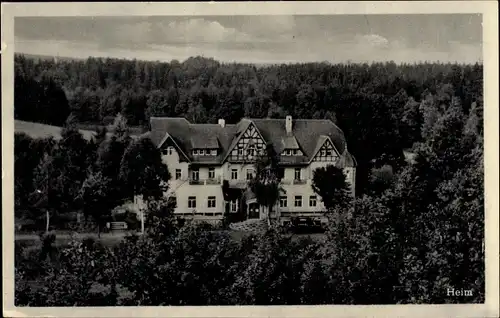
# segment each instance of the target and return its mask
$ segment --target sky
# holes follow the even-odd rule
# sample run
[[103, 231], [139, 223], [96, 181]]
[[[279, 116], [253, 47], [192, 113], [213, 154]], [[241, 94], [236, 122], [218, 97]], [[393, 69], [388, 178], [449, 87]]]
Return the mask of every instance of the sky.
[[90, 56], [147, 60], [170, 61], [174, 59], [182, 61], [192, 56], [201, 56], [213, 58], [222, 62], [238, 62], [264, 64], [272, 63], [319, 62], [358, 62], [391, 61], [398, 63], [410, 63], [424, 61], [471, 63], [482, 61], [482, 33], [481, 14], [423, 14], [419, 15], [367, 15], [255, 16], [176, 16], [130, 17], [19, 17], [15, 18], [15, 51], [19, 53], [67, 57], [86, 58]]

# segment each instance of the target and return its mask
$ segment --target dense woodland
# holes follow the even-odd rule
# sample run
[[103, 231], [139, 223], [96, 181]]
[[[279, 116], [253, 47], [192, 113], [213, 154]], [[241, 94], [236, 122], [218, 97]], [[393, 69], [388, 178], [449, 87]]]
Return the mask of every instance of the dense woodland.
[[[198, 57], [179, 62], [163, 63], [92, 58], [80, 61], [37, 60], [16, 55], [15, 114], [17, 119], [64, 126], [62, 141], [34, 140], [20, 133], [15, 136], [15, 179], [16, 217], [43, 220], [47, 208], [56, 224], [63, 224], [65, 211], [81, 210], [100, 225], [108, 216], [107, 211], [134, 193], [144, 195], [150, 202], [147, 234], [111, 248], [92, 241], [74, 242], [67, 246], [56, 246], [51, 235], [43, 237], [40, 249], [16, 248], [16, 304], [21, 305], [144, 305], [379, 303], [480, 302], [484, 300], [484, 236], [483, 83], [482, 65], [434, 64], [399, 65], [392, 63], [364, 65], [294, 64], [259, 67], [242, 64], [222, 64], [213, 60]], [[177, 225], [170, 216], [171, 207], [159, 199], [163, 181], [170, 177], [161, 163], [159, 151], [146, 139], [133, 140], [129, 135], [129, 126], [146, 125], [149, 116], [183, 116], [194, 122], [215, 122], [220, 117], [231, 123], [243, 117], [283, 117], [289, 114], [297, 118], [329, 118], [343, 129], [351, 152], [358, 162], [356, 199], [353, 204], [336, 204], [340, 193], [328, 188], [328, 180], [340, 179], [328, 168], [315, 174], [313, 190], [328, 200], [331, 220], [325, 241], [294, 240], [289, 233], [276, 230], [237, 241], [224, 231], [195, 224]], [[75, 128], [82, 123], [104, 125], [111, 123], [113, 137], [106, 138], [103, 130], [91, 141], [84, 140]], [[446, 289], [463, 287], [474, 289], [473, 297], [446, 297]], [[404, 161], [404, 149], [416, 155], [411, 162]], [[149, 153], [138, 162], [135, 153]]]

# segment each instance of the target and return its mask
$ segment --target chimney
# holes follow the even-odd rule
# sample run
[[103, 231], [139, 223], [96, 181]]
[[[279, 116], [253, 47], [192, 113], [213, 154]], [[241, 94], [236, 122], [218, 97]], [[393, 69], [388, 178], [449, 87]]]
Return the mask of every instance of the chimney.
[[285, 125], [286, 129], [286, 133], [289, 134], [293, 133], [292, 132], [292, 116], [286, 116]]
[[218, 123], [223, 129], [225, 126], [225, 120], [223, 119], [219, 119], [218, 122]]

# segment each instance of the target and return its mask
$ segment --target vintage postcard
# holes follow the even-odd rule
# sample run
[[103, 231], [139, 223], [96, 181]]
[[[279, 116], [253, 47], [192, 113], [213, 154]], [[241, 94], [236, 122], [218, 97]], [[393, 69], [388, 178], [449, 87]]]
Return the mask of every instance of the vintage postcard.
[[498, 7], [494, 1], [370, 2], [303, 2], [77, 3], [2, 3], [2, 117], [3, 309], [6, 317], [499, 317], [498, 154]]

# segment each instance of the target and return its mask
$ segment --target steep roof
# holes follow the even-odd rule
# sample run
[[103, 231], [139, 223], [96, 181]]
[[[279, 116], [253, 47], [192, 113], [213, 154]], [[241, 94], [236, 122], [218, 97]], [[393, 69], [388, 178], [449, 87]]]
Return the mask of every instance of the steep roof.
[[[167, 132], [192, 162], [219, 164], [223, 162], [229, 152], [236, 144], [242, 133], [253, 123], [267, 143], [271, 144], [277, 153], [281, 153], [285, 148], [292, 149], [302, 149], [304, 156], [281, 157], [282, 164], [307, 164], [312, 158], [324, 141], [329, 138], [339, 153], [345, 158], [342, 163], [348, 166], [355, 165], [354, 159], [346, 150], [346, 141], [343, 133], [331, 120], [303, 119], [293, 119], [292, 134], [287, 134], [284, 119], [253, 119], [243, 118], [236, 124], [227, 124], [223, 127], [217, 124], [191, 124], [185, 118], [159, 117], [152, 117], [150, 138], [159, 147]], [[215, 148], [221, 149], [217, 156], [210, 156], [192, 157], [193, 148]]]
[[[321, 136], [329, 137], [338, 151], [342, 153], [346, 147], [345, 137], [342, 131], [330, 120], [304, 119], [293, 120], [292, 132], [297, 142], [304, 152], [308, 162], [314, 154], [315, 149]], [[284, 119], [252, 119], [263, 136], [266, 140], [271, 142], [278, 153], [281, 153], [283, 149], [282, 137], [287, 136]]]
[[292, 135], [289, 135], [282, 137], [282, 142], [284, 149], [298, 149], [300, 148], [295, 137]]

